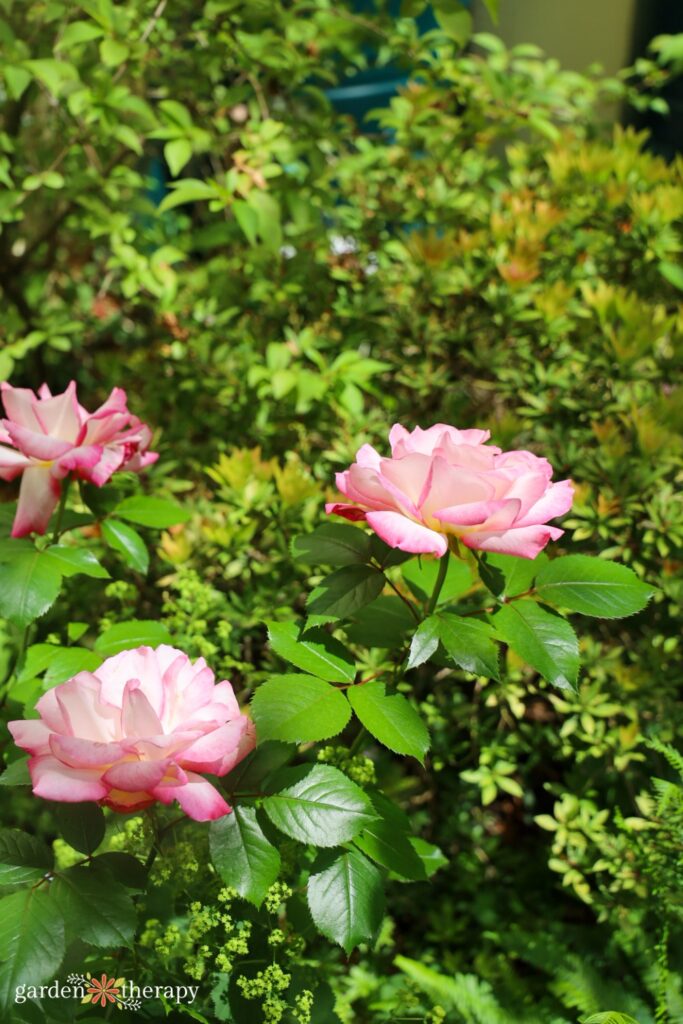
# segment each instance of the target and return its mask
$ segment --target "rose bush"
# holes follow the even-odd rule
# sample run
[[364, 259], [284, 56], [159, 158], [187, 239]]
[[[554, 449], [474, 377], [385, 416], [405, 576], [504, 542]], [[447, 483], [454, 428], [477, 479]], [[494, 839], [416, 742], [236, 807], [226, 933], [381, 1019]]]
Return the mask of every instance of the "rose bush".
[[12, 537], [22, 537], [32, 532], [44, 533], [60, 497], [62, 480], [71, 475], [102, 487], [119, 469], [138, 472], [156, 461], [157, 454], [148, 450], [152, 435], [149, 427], [128, 411], [126, 391], [115, 387], [106, 401], [91, 414], [78, 402], [76, 382], [72, 381], [63, 393], [54, 396], [44, 383], [36, 395], [30, 389], [12, 387], [9, 383], [3, 383], [1, 393], [6, 416], [0, 424], [0, 478], [9, 481], [21, 476], [19, 501], [12, 531]]
[[439, 423], [425, 430], [417, 426], [411, 433], [397, 423], [390, 431], [391, 458], [382, 458], [370, 444], [361, 447], [351, 468], [336, 475], [337, 487], [352, 503], [328, 503], [326, 510], [350, 520], [365, 520], [389, 546], [411, 553], [428, 553], [441, 557], [448, 552], [449, 538], [457, 539], [470, 549], [515, 555], [532, 559], [552, 540], [558, 539], [564, 531], [548, 524], [549, 520], [565, 514], [572, 506], [573, 488], [569, 480], [551, 483], [553, 471], [548, 461], [527, 451], [502, 452], [500, 448], [487, 444], [491, 433], [486, 430], [461, 430]]
[[155, 650], [145, 646], [109, 657], [94, 673], [83, 672], [43, 695], [36, 706], [40, 719], [12, 721], [8, 726], [17, 744], [30, 753], [29, 766], [34, 794], [50, 800], [70, 802], [97, 801], [117, 811], [128, 812], [159, 802], [170, 805], [175, 799], [188, 816], [199, 821], [212, 820], [230, 812], [230, 808], [216, 788], [200, 776], [201, 771], [222, 777], [254, 747], [254, 729], [248, 718], [241, 713], [229, 681], [215, 682], [213, 672], [202, 658], [193, 663], [183, 652], [164, 644]]

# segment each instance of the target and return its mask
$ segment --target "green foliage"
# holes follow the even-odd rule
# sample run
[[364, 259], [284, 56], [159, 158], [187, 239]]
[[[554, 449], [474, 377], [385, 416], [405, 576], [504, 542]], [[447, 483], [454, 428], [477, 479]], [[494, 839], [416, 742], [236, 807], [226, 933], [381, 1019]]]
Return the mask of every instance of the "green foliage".
[[574, 688], [577, 679], [579, 666], [579, 651], [577, 637], [569, 623], [560, 617], [550, 613], [531, 600], [521, 600], [501, 607], [492, 620], [498, 633], [514, 652], [552, 683], [562, 688]]
[[234, 813], [215, 822], [211, 825], [210, 842], [212, 861], [222, 879], [242, 896], [259, 906], [279, 874], [281, 861], [277, 848], [268, 841], [259, 824], [256, 813], [253, 809], [245, 806], [235, 808]]
[[360, 721], [370, 733], [384, 745], [394, 752], [415, 757], [422, 763], [429, 745], [429, 734], [419, 715], [405, 697], [400, 694], [385, 694], [385, 684], [372, 681], [348, 689], [349, 701]]
[[330, 766], [316, 766], [306, 769], [284, 769], [271, 779], [274, 784], [285, 784], [277, 792], [264, 798], [262, 802], [263, 808], [274, 825], [287, 835], [301, 842], [321, 847], [336, 846], [353, 838], [374, 818], [372, 807], [365, 793], [340, 772]]
[[341, 732], [350, 718], [351, 709], [342, 692], [327, 682], [299, 673], [272, 677], [260, 686], [252, 700], [252, 713], [260, 740], [278, 740], [291, 743], [308, 742], [327, 739]]
[[0, 598], [0, 614], [18, 626], [25, 627], [48, 610], [55, 601], [60, 591], [62, 577], [58, 563], [53, 562], [49, 554], [31, 549], [27, 550], [22, 547], [13, 557], [9, 557], [3, 566], [3, 586]]
[[312, 874], [308, 886], [308, 904], [313, 920], [323, 935], [340, 944], [348, 955], [362, 941], [371, 939], [379, 931], [384, 913], [384, 899], [380, 872], [359, 851], [347, 850], [337, 855], [327, 867]]
[[384, 588], [384, 579], [380, 571], [370, 566], [345, 566], [329, 576], [311, 593], [307, 608], [312, 615], [325, 615], [334, 618], [348, 618], [373, 601], [379, 596]]
[[104, 839], [105, 829], [105, 820], [101, 809], [96, 805], [89, 803], [83, 804], [69, 804], [55, 805], [55, 816], [59, 830], [64, 839], [70, 846], [86, 855], [92, 855]]
[[303, 637], [299, 637], [297, 627], [292, 623], [268, 623], [268, 638], [272, 649], [279, 655], [299, 668], [329, 682], [341, 682], [352, 683], [357, 672], [351, 656], [345, 648], [326, 633], [320, 630], [307, 630]]
[[164, 643], [170, 643], [172, 639], [166, 627], [161, 623], [151, 620], [132, 620], [111, 625], [95, 642], [95, 650], [101, 657], [109, 657], [124, 650], [145, 645], [154, 647]]
[[44, 888], [29, 887], [0, 898], [0, 1005], [6, 1008], [14, 1001], [15, 986], [25, 984], [39, 985], [49, 979], [57, 970], [65, 951], [65, 928], [64, 921], [56, 903]]
[[575, 612], [602, 617], [621, 617], [642, 611], [653, 590], [638, 580], [634, 573], [625, 566], [609, 563], [579, 555], [573, 555], [552, 561], [543, 567], [536, 579], [535, 590], [541, 599]]
[[616, 1012], [606, 1012], [592, 1015], [582, 1021], [582, 1024], [638, 1024], [638, 1022], [628, 1015]]

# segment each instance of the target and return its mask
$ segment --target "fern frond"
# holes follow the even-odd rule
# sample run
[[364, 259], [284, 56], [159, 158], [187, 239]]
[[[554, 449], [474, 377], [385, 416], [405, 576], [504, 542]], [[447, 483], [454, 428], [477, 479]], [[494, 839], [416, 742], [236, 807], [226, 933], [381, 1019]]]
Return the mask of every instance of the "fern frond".
[[627, 1015], [617, 1012], [610, 1011], [595, 1014], [588, 1018], [582, 1019], [581, 1024], [640, 1024], [635, 1019]]
[[650, 737], [644, 741], [647, 746], [661, 754], [668, 762], [674, 771], [678, 772], [681, 778], [681, 782], [683, 782], [683, 755], [677, 751], [674, 747], [653, 737]]

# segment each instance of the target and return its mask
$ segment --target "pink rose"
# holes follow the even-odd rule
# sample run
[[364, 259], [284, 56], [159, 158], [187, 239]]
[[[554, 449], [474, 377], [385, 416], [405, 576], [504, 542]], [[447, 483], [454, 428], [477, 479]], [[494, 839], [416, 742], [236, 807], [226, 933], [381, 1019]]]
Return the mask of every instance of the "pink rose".
[[215, 787], [197, 772], [225, 775], [255, 746], [254, 725], [240, 710], [229, 681], [215, 682], [214, 673], [201, 658], [194, 663], [182, 652], [164, 644], [156, 649], [142, 647], [121, 653], [104, 661], [95, 673], [83, 672], [42, 695], [36, 706], [40, 719], [9, 722], [9, 728], [16, 743], [30, 753], [29, 766], [34, 794], [47, 799], [66, 802], [97, 801], [119, 812], [135, 811], [159, 801], [167, 805], [176, 800], [185, 813], [199, 822], [219, 818], [232, 810]]
[[45, 533], [51, 516], [60, 498], [61, 480], [71, 474], [102, 487], [117, 470], [139, 471], [156, 460], [158, 455], [147, 450], [151, 440], [151, 429], [128, 411], [126, 392], [116, 387], [105, 403], [91, 414], [77, 402], [76, 383], [72, 381], [63, 394], [52, 396], [47, 384], [40, 387], [37, 397], [30, 389], [15, 388], [2, 382], [2, 400], [7, 418], [0, 421], [0, 478], [9, 481], [22, 476], [18, 507], [12, 531], [12, 537], [21, 537], [31, 532]]
[[411, 433], [398, 424], [393, 426], [389, 436], [393, 457], [383, 459], [369, 444], [361, 447], [351, 468], [336, 475], [337, 487], [351, 503], [329, 503], [325, 510], [352, 520], [365, 520], [389, 546], [413, 553], [429, 553], [440, 557], [447, 553], [449, 535], [473, 549], [535, 558], [550, 539], [557, 540], [564, 532], [546, 523], [570, 510], [573, 497], [572, 481], [551, 482], [553, 470], [548, 461], [527, 451], [502, 452], [500, 448], [486, 444], [491, 432], [482, 430], [461, 430], [439, 423], [426, 430], [416, 427]]

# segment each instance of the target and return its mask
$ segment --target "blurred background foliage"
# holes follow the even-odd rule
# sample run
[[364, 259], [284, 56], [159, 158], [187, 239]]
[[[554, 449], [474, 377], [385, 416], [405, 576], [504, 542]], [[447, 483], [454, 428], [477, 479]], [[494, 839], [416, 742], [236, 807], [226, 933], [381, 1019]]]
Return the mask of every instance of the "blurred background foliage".
[[[564, 547], [623, 560], [660, 589], [656, 601], [635, 620], [596, 624], [583, 636], [585, 668], [578, 695], [553, 692], [520, 665], [502, 682], [419, 669], [412, 678], [435, 739], [429, 773], [413, 773], [379, 757], [375, 770], [427, 837], [450, 858], [429, 888], [395, 884], [381, 941], [348, 964], [341, 953], [313, 940], [305, 954], [335, 987], [339, 1016], [349, 1022], [444, 1018], [469, 1024], [564, 1024], [613, 1007], [646, 1024], [683, 1021], [682, 851], [680, 607], [683, 603], [682, 161], [652, 154], [646, 133], [614, 124], [617, 114], [667, 121], [666, 91], [683, 65], [682, 37], [660, 37], [634, 66], [612, 77], [566, 70], [531, 43], [510, 48], [486, 31], [467, 44], [472, 19], [458, 3], [436, 5], [426, 23], [424, 5], [239, 0], [1, 1], [0, 260], [0, 378], [61, 388], [74, 376], [91, 406], [115, 384], [127, 388], [135, 411], [157, 427], [162, 459], [152, 473], [154, 490], [178, 493], [194, 510], [190, 522], [164, 533], [148, 576], [118, 568], [100, 611], [107, 620], [162, 617], [178, 646], [209, 658], [247, 693], [273, 669], [262, 623], [275, 607], [294, 608], [308, 574], [287, 549], [292, 536], [319, 523], [334, 476], [365, 440], [384, 446], [389, 423], [487, 426], [502, 447], [529, 447], [578, 485]], [[389, 67], [405, 80], [391, 100], [360, 122], [330, 102], [342, 82]], [[67, 608], [40, 627], [56, 638], [90, 598], [83, 583]]]

